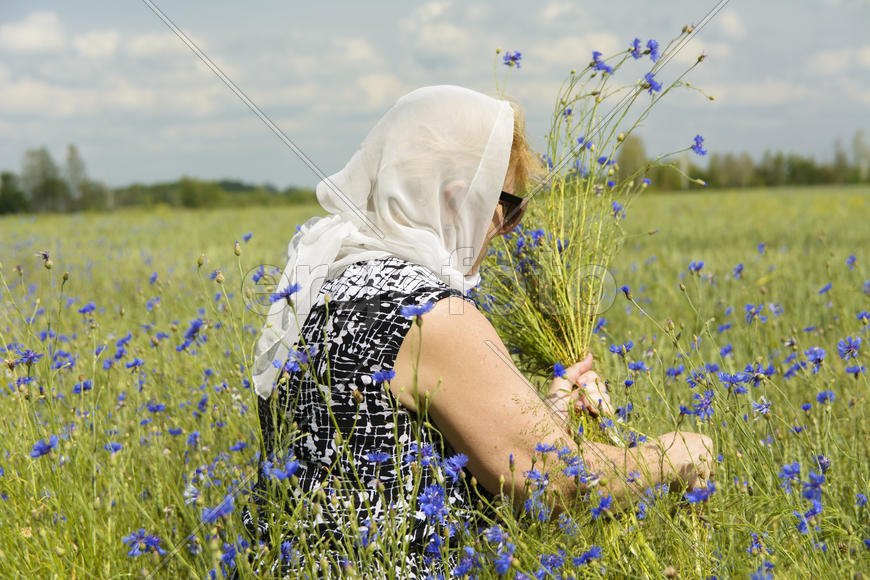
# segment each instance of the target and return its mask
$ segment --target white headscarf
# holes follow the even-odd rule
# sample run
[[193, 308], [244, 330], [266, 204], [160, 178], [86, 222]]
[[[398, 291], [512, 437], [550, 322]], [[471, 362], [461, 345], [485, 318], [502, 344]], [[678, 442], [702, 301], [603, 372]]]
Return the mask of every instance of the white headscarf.
[[323, 281], [334, 278], [351, 263], [392, 255], [429, 268], [449, 285], [463, 292], [480, 282], [480, 273], [468, 274], [482, 247], [495, 211], [508, 168], [513, 134], [513, 110], [509, 103], [463, 87], [442, 85], [420, 88], [400, 98], [369, 133], [343, 170], [318, 183], [315, 191], [320, 205], [332, 215], [310, 218], [293, 237], [288, 248], [289, 259], [278, 286], [281, 290], [298, 283], [299, 291], [292, 295], [293, 309], [282, 299], [272, 304], [256, 348], [253, 375], [255, 390], [261, 397], [269, 398], [279, 369], [272, 362], [282, 365], [299, 337], [299, 331], [316, 300]]

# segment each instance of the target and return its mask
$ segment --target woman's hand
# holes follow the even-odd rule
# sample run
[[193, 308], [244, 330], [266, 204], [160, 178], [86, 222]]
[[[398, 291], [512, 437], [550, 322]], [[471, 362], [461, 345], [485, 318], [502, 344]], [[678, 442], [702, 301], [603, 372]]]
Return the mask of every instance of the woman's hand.
[[571, 405], [578, 411], [585, 408], [595, 415], [602, 414], [608, 416], [613, 416], [614, 412], [603, 380], [591, 369], [594, 361], [591, 352], [581, 361], [565, 369], [565, 377], [556, 377], [551, 384], [547, 401], [551, 407], [561, 416], [566, 419]]

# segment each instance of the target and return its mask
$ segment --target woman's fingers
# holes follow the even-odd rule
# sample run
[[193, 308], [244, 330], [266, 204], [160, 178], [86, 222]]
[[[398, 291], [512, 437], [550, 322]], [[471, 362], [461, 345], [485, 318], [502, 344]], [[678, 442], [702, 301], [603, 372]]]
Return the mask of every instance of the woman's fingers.
[[611, 404], [609, 395], [606, 391], [606, 387], [602, 379], [594, 371], [590, 371], [579, 376], [577, 382], [580, 387], [580, 402], [592, 412], [596, 415], [600, 413], [609, 416], [614, 415], [614, 410]]
[[594, 361], [591, 352], [582, 360], [575, 363], [566, 369], [565, 370], [565, 378], [571, 382], [576, 382], [579, 377], [585, 373], [591, 371]]

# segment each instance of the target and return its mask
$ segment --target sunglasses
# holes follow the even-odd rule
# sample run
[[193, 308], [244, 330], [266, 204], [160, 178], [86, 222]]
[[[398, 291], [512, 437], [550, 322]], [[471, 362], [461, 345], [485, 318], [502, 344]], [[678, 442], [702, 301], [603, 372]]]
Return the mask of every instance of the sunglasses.
[[519, 197], [513, 194], [502, 191], [500, 195], [499, 201], [504, 207], [503, 222], [499, 230], [499, 235], [503, 235], [508, 233], [514, 229], [520, 222], [525, 211], [528, 200], [528, 198]]

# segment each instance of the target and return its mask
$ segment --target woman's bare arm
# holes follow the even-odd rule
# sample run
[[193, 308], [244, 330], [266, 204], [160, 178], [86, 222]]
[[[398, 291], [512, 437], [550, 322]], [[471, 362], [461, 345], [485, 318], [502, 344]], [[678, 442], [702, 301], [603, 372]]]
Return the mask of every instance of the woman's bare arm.
[[[606, 481], [604, 487], [616, 497], [627, 493], [626, 475], [632, 472], [644, 474], [636, 483], [641, 489], [659, 482], [672, 469], [662, 464], [666, 454], [657, 445], [626, 449], [588, 442], [578, 448], [557, 415], [549, 409], [511, 361], [507, 350], [492, 325], [478, 310], [460, 299], [454, 299], [452, 312], [449, 298], [438, 302], [432, 310], [423, 316], [422, 350], [419, 354], [418, 395], [420, 401], [429, 398], [428, 409], [432, 420], [454, 448], [469, 457], [468, 469], [486, 489], [497, 495], [501, 490], [500, 477], [505, 480], [505, 495], [511, 494], [509, 456], [514, 456], [514, 499], [520, 503], [525, 499], [523, 474], [531, 468], [537, 442], [570, 448], [573, 454], [580, 454], [589, 472], [600, 474]], [[396, 360], [396, 375], [390, 387], [402, 403], [414, 409], [416, 402], [412, 393], [413, 363], [420, 348], [420, 334], [415, 326], [407, 335]], [[567, 501], [577, 493], [574, 478], [553, 478], [561, 469], [552, 467], [558, 458], [550, 456], [551, 489]]]

